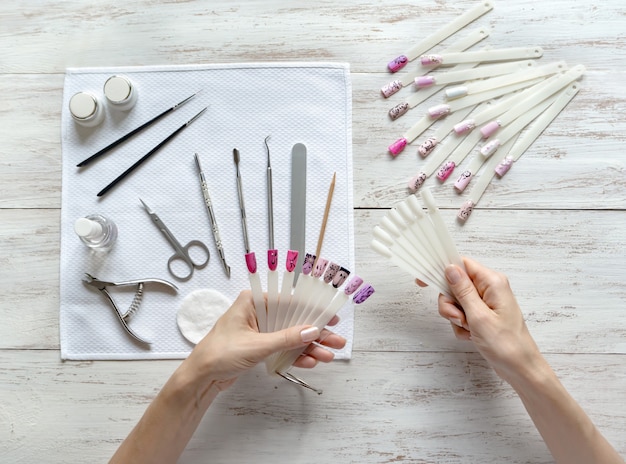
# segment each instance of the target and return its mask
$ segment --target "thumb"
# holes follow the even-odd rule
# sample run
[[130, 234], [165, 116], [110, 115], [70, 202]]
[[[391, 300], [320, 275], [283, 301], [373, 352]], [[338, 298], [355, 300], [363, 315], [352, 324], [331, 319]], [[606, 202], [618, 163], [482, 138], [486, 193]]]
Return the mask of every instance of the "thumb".
[[456, 265], [448, 265], [445, 270], [445, 276], [453, 296], [454, 296], [465, 312], [468, 319], [485, 304], [480, 296], [473, 283], [465, 271]]
[[272, 353], [305, 347], [312, 342], [319, 338], [320, 332], [316, 326], [297, 326], [278, 331], [264, 334], [266, 349]]

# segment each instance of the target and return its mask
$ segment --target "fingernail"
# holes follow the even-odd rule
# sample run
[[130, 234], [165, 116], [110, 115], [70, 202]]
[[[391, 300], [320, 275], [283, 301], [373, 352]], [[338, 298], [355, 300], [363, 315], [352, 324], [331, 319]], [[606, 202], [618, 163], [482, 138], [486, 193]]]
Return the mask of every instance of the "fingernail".
[[445, 270], [445, 274], [446, 278], [450, 284], [454, 285], [461, 281], [461, 275], [459, 271], [456, 266], [452, 265], [448, 265]]
[[449, 318], [449, 321], [458, 327], [462, 328], [463, 326], [462, 321], [458, 318]]
[[302, 330], [300, 334], [303, 343], [309, 343], [315, 340], [320, 336], [320, 332], [318, 328], [314, 326], [307, 329]]

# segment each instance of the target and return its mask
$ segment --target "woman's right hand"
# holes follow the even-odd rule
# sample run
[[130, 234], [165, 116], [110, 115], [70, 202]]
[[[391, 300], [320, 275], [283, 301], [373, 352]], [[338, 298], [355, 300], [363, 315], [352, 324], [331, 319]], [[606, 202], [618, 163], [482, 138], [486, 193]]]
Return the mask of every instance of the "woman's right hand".
[[445, 295], [440, 295], [438, 305], [440, 315], [451, 322], [457, 338], [471, 340], [481, 354], [501, 377], [510, 383], [517, 378], [524, 375], [542, 357], [537, 346], [528, 330], [517, 302], [512, 291], [507, 277], [488, 268], [469, 258], [463, 258], [466, 271], [455, 265], [448, 266], [445, 271], [445, 275], [455, 299]]

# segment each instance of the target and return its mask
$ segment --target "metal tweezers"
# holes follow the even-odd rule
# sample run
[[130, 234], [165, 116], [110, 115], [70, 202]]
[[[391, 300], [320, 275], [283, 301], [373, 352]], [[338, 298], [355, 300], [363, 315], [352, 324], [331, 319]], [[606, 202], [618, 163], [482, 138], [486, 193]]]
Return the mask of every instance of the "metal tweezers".
[[[139, 308], [143, 297], [143, 289], [145, 283], [159, 283], [167, 286], [177, 291], [178, 289], [175, 285], [165, 280], [159, 279], [153, 279], [133, 280], [122, 282], [112, 282], [100, 280], [86, 272], [83, 282], [96, 288], [105, 295], [113, 307], [115, 315], [120, 322], [127, 333], [136, 340], [147, 345], [151, 343], [137, 335], [130, 327], [127, 322]], [[107, 287], [131, 286], [136, 284], [137, 288], [133, 299], [127, 312], [122, 313], [109, 292], [107, 291]]]

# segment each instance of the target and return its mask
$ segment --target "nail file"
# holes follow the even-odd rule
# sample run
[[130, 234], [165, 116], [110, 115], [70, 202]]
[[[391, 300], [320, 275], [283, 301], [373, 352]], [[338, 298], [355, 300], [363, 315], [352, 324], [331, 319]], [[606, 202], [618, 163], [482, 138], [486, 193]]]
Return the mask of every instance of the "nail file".
[[[306, 159], [307, 153], [305, 145], [298, 143], [292, 147], [291, 183], [291, 210], [290, 249], [299, 252], [296, 269], [300, 269], [302, 264], [305, 253], [306, 207], [306, 168], [307, 164]], [[294, 284], [298, 282], [298, 273], [294, 277]]]
[[406, 52], [393, 60], [388, 64], [388, 69], [392, 72], [396, 72], [404, 67], [408, 62], [413, 60], [445, 39], [488, 12], [493, 8], [493, 3], [489, 1], [483, 1], [478, 4], [457, 17], [452, 21], [425, 38]]
[[457, 216], [462, 222], [467, 220], [489, 184], [495, 175], [502, 177], [510, 168], [513, 163], [519, 159], [522, 155], [573, 98], [578, 92], [580, 87], [577, 83], [573, 83], [568, 88], [561, 92], [553, 104], [540, 115], [528, 126], [527, 130], [520, 134], [510, 150], [503, 149], [501, 155], [497, 157], [493, 156], [485, 166], [485, 171], [480, 177], [471, 191], [468, 200], [466, 200], [457, 213]]
[[[451, 53], [464, 51], [489, 36], [489, 32], [484, 28], [480, 28], [474, 30], [464, 38], [456, 42], [446, 49], [441, 53]], [[407, 73], [399, 79], [394, 80], [381, 88], [381, 92], [384, 97], [387, 98], [399, 91], [402, 88], [411, 85], [420, 73]], [[428, 70], [430, 71], [436, 68], [435, 65]]]
[[534, 47], [514, 47], [471, 52], [460, 52], [445, 54], [436, 54], [422, 55], [420, 59], [421, 66], [442, 65], [477, 62], [484, 62], [507, 61], [531, 59], [540, 58], [543, 54], [543, 49], [538, 46]]
[[567, 69], [566, 63], [562, 61], [547, 64], [547, 65], [533, 67], [517, 72], [486, 79], [467, 85], [454, 86], [446, 89], [445, 94], [448, 99], [458, 98], [495, 88], [540, 77], [544, 77], [558, 73]]

